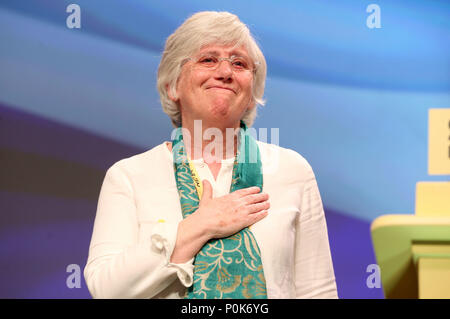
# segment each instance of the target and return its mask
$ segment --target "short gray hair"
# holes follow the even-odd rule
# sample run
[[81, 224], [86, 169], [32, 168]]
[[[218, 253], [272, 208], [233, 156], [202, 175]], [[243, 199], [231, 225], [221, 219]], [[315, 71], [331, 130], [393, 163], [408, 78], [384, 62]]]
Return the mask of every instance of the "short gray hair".
[[181, 114], [177, 104], [170, 99], [166, 87], [167, 85], [173, 96], [176, 96], [176, 87], [178, 79], [181, 73], [181, 68], [185, 60], [200, 50], [203, 46], [211, 44], [226, 45], [244, 46], [248, 52], [251, 59], [258, 64], [253, 77], [253, 99], [256, 104], [255, 107], [245, 112], [242, 119], [248, 127], [252, 126], [257, 113], [257, 105], [264, 105], [265, 102], [263, 98], [264, 92], [267, 68], [264, 56], [258, 45], [245, 24], [241, 22], [237, 16], [228, 12], [205, 11], [196, 13], [190, 17], [172, 34], [168, 37], [158, 70], [157, 85], [163, 110], [171, 118], [173, 126], [177, 127], [181, 126]]

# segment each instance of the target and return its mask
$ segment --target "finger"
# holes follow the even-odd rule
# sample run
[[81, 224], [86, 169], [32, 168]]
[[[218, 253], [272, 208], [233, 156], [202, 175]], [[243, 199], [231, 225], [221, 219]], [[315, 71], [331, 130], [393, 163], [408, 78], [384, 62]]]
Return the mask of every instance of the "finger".
[[248, 195], [242, 198], [247, 205], [261, 202], [266, 201], [269, 199], [269, 195], [266, 193], [257, 193], [259, 194], [254, 194]]
[[248, 213], [252, 214], [257, 213], [263, 210], [267, 210], [270, 208], [270, 204], [268, 201], [264, 201], [264, 202], [248, 205], [247, 208]]
[[250, 187], [237, 190], [232, 193], [233, 194], [239, 197], [242, 197], [247, 195], [259, 193], [260, 192], [260, 188], [257, 186], [254, 186]]
[[247, 227], [248, 227], [254, 224], [264, 218], [268, 215], [268, 211], [266, 210], [264, 210], [257, 213], [249, 215], [249, 221]]
[[203, 185], [203, 191], [201, 200], [208, 199], [212, 199], [212, 194], [213, 192], [211, 184], [206, 179], [202, 181]]

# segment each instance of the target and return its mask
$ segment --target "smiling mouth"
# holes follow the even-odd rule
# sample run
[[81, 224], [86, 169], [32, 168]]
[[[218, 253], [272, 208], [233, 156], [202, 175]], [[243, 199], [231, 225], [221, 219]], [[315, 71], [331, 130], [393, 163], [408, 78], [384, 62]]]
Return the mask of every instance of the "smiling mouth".
[[213, 87], [209, 87], [206, 89], [217, 89], [230, 91], [234, 93], [236, 92], [233, 90], [234, 89], [224, 87], [214, 86]]

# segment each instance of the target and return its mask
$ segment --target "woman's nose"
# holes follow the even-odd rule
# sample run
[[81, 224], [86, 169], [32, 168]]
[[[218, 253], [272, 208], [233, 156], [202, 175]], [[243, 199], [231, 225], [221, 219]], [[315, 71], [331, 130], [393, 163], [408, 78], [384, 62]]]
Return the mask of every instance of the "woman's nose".
[[226, 60], [222, 60], [218, 62], [218, 64], [217, 68], [215, 72], [215, 77], [221, 79], [228, 81], [232, 79], [233, 71], [232, 66], [230, 61]]

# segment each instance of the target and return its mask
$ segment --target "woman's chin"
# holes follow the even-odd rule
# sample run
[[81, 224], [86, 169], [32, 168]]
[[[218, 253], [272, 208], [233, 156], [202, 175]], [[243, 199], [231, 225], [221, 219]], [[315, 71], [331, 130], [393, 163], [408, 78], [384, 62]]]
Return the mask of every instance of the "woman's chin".
[[212, 113], [214, 117], [225, 117], [227, 116], [229, 112], [230, 106], [229, 102], [224, 100], [217, 100], [213, 102], [210, 107], [211, 115]]

